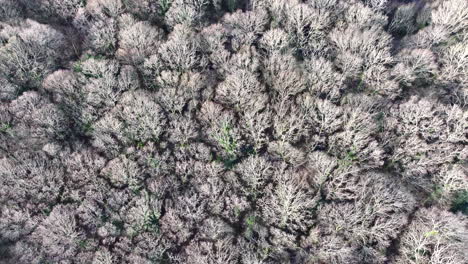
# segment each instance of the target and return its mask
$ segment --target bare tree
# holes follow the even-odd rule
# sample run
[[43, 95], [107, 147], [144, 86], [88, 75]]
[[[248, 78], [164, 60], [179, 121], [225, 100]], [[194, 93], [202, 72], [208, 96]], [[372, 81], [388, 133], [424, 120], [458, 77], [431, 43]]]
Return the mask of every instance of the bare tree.
[[241, 179], [246, 182], [247, 187], [243, 190], [247, 195], [251, 195], [256, 198], [259, 194], [263, 193], [263, 188], [266, 183], [270, 179], [273, 172], [273, 165], [264, 157], [254, 156], [250, 156], [245, 160], [237, 166], [237, 170], [241, 175]]
[[329, 13], [325, 10], [316, 10], [305, 4], [300, 3], [298, 4], [293, 4], [287, 5], [286, 12], [285, 30], [288, 32], [291, 42], [299, 54], [302, 54], [306, 56], [312, 54], [318, 55], [326, 49], [326, 42], [321, 41], [326, 35], [324, 31], [330, 24], [330, 18]]
[[260, 41], [261, 46], [269, 53], [271, 54], [275, 52], [283, 52], [287, 50], [289, 46], [289, 37], [285, 31], [281, 29], [270, 29], [264, 33], [261, 40]]
[[203, 104], [200, 111], [201, 117], [207, 127], [207, 131], [205, 132], [214, 143], [220, 148], [221, 152], [226, 158], [231, 159], [238, 155], [243, 143], [240, 130], [237, 126], [233, 113], [228, 111], [223, 111], [223, 108], [219, 105], [208, 101]]
[[19, 3], [17, 1], [9, 0], [1, 0], [0, 3], [0, 20], [3, 21], [13, 20], [18, 18], [21, 15]]
[[96, 0], [96, 1], [92, 1], [88, 3], [87, 8], [93, 8], [89, 6], [92, 5], [96, 2], [96, 5], [102, 10], [98, 10], [112, 17], [117, 17], [122, 14], [125, 10], [125, 6], [122, 0]]
[[267, 16], [266, 12], [259, 10], [243, 12], [239, 10], [236, 12], [231, 14], [227, 14], [223, 17], [224, 23], [229, 33], [233, 37], [232, 44], [234, 50], [238, 51], [241, 47], [246, 46], [250, 46], [257, 38], [259, 34], [263, 33], [265, 26], [267, 22]]
[[58, 205], [50, 212], [50, 214], [39, 226], [32, 235], [35, 245], [39, 246], [41, 255], [48, 261], [63, 261], [73, 257], [78, 252], [78, 242], [85, 238], [79, 230], [75, 218], [74, 209], [72, 206]]
[[133, 189], [137, 190], [139, 186], [138, 186], [143, 176], [137, 164], [133, 161], [123, 156], [119, 156], [119, 157], [110, 161], [107, 165], [101, 172], [104, 176], [108, 177], [113, 184], [120, 187], [124, 186], [128, 186]]
[[448, 1], [439, 1], [437, 8], [432, 11], [432, 20], [435, 25], [439, 25], [445, 28], [448, 32], [453, 33], [457, 33], [463, 30], [466, 30], [468, 26], [467, 17], [468, 19], [468, 5], [465, 1], [459, 0], [452, 0]]
[[219, 24], [214, 24], [208, 27], [203, 28], [201, 33], [202, 39], [202, 45], [204, 48], [205, 52], [208, 52], [209, 60], [213, 65], [216, 69], [223, 68], [227, 63], [231, 55], [229, 51], [226, 50], [225, 45], [228, 41], [228, 31], [222, 24], [218, 23]]
[[359, 263], [450, 264], [466, 263], [468, 259], [466, 220], [468, 140], [468, 6], [464, 0], [433, 0], [422, 3], [379, 0], [0, 0], [0, 263], [157, 263], [234, 264], [306, 263], [355, 264]]
[[269, 57], [265, 60], [264, 71], [264, 75], [266, 79], [267, 84], [271, 86], [278, 94], [278, 100], [282, 100], [287, 97], [298, 93], [302, 91], [306, 88], [306, 84], [304, 80], [302, 71], [300, 70], [294, 57], [290, 54], [281, 54], [276, 52], [268, 56]]
[[403, 84], [409, 86], [416, 82], [420, 81], [428, 82], [437, 71], [437, 67], [434, 54], [430, 51], [426, 49], [403, 49], [398, 55], [396, 61], [399, 63], [393, 68], [394, 73], [399, 81]]
[[265, 190], [266, 194], [261, 201], [263, 215], [265, 220], [269, 221], [272, 225], [291, 230], [301, 229], [305, 228], [310, 220], [309, 210], [315, 205], [314, 198], [312, 191], [304, 178], [301, 179], [300, 172], [281, 169], [274, 172], [273, 176], [276, 186], [270, 186]]
[[439, 62], [441, 62], [442, 66], [441, 73], [439, 77], [443, 83], [451, 89], [450, 93], [455, 98], [454, 102], [458, 104], [463, 106], [468, 104], [468, 78], [466, 78], [467, 68], [468, 53], [468, 49], [465, 43], [468, 36], [463, 36], [465, 37], [460, 37], [459, 41], [441, 50]]
[[246, 111], [241, 117], [240, 125], [246, 133], [248, 138], [253, 144], [255, 150], [258, 151], [268, 142], [268, 137], [267, 130], [271, 125], [271, 116], [272, 114], [270, 110], [266, 110], [260, 113], [251, 111]]
[[[342, 193], [349, 193], [348, 198], [354, 201], [350, 203], [333, 203], [325, 204], [319, 210], [319, 225], [325, 234], [330, 232], [340, 237], [343, 236], [346, 240], [350, 239], [357, 244], [368, 248], [369, 252], [376, 263], [381, 263], [386, 259], [380, 250], [385, 249], [403, 228], [407, 220], [407, 213], [410, 212], [415, 205], [415, 201], [408, 192], [402, 186], [391, 179], [388, 175], [384, 175], [373, 173], [367, 173], [360, 176], [354, 176], [348, 175], [348, 180], [343, 183], [343, 187], [349, 188]], [[359, 178], [356, 182], [352, 181], [353, 177]]]
[[380, 145], [374, 137], [379, 128], [378, 124], [375, 120], [375, 116], [377, 111], [377, 103], [373, 98], [364, 96], [354, 97], [349, 96], [348, 99], [349, 104], [344, 106], [343, 126], [343, 131], [332, 135], [329, 139], [329, 148], [330, 152], [350, 163], [357, 162], [362, 166], [375, 167], [379, 167], [383, 165], [384, 159], [384, 151]]
[[122, 130], [123, 124], [115, 117], [110, 114], [107, 114], [96, 122], [93, 126], [92, 132], [93, 140], [92, 144], [97, 148], [103, 151], [107, 154], [116, 157], [122, 148], [121, 144], [126, 142]]
[[188, 27], [184, 25], [177, 25], [169, 36], [168, 41], [160, 46], [158, 52], [160, 60], [162, 60], [162, 66], [170, 70], [185, 71], [199, 67], [203, 68], [205, 64], [204, 60], [200, 55], [200, 49], [201, 49], [198, 37], [196, 37], [193, 31]]
[[24, 144], [31, 147], [43, 145], [45, 141], [52, 140], [59, 140], [64, 138], [68, 135], [67, 121], [62, 111], [55, 105], [49, 102], [45, 98], [40, 96], [37, 92], [30, 91], [23, 94], [11, 103], [9, 110], [13, 115], [15, 121], [12, 128], [17, 139], [21, 141], [19, 145]]
[[388, 0], [366, 0], [366, 4], [373, 8], [373, 9], [378, 10], [382, 10], [387, 6], [388, 2]]
[[[50, 205], [55, 203], [59, 195], [59, 190], [63, 185], [64, 179], [60, 176], [63, 171], [57, 160], [49, 161], [47, 157], [40, 153], [17, 153], [17, 156], [23, 160], [15, 162], [9, 160], [3, 159], [0, 167], [2, 176], [2, 187], [0, 191], [2, 192], [2, 203], [10, 205], [13, 208], [20, 206], [25, 213], [37, 213], [43, 210], [47, 211]], [[30, 196], [34, 196], [32, 201]]]
[[120, 18], [120, 28], [122, 28], [119, 32], [119, 50], [117, 50], [117, 55], [126, 60], [138, 64], [142, 62], [146, 58], [156, 53], [163, 37], [163, 32], [158, 28], [151, 26], [148, 22], [136, 21], [129, 15], [125, 15]]
[[12, 101], [10, 100], [16, 99], [20, 92], [21, 90], [19, 85], [14, 84], [7, 80], [2, 78], [0, 81], [0, 101]]
[[144, 92], [137, 91], [135, 92], [131, 92], [124, 94], [121, 103], [118, 107], [120, 108], [119, 117], [123, 120], [124, 134], [126, 137], [133, 141], [144, 142], [153, 139], [158, 139], [163, 131], [162, 127], [165, 125], [166, 121], [161, 108], [155, 101]]
[[260, 83], [255, 75], [245, 70], [239, 70], [227, 76], [225, 81], [220, 84], [217, 89], [217, 95], [222, 101], [234, 106], [235, 109], [240, 110], [245, 110], [256, 111], [260, 110], [265, 106], [267, 99], [267, 95], [264, 94], [265, 87]]
[[80, 8], [83, 8], [85, 3], [79, 0], [67, 0], [63, 1], [53, 0], [34, 0], [30, 1], [20, 0], [18, 2], [22, 3], [25, 7], [34, 13], [34, 15], [40, 18], [46, 18], [52, 20], [63, 22], [64, 21], [70, 21], [76, 14]]
[[331, 100], [337, 100], [340, 96], [340, 87], [343, 82], [342, 78], [333, 68], [333, 63], [330, 61], [322, 57], [312, 57], [304, 62], [304, 68], [305, 76], [307, 79], [307, 83], [309, 91], [317, 95], [324, 95]]
[[[117, 46], [117, 40], [116, 36], [117, 30], [117, 23], [114, 19], [110, 18], [103, 18], [99, 17], [94, 20], [90, 22], [87, 22], [87, 13], [77, 16], [76, 21], [80, 18], [84, 21], [84, 26], [86, 36], [85, 41], [85, 47], [88, 47], [100, 54], [113, 54]], [[78, 20], [76, 23], [78, 24]]]
[[44, 25], [29, 19], [24, 22], [24, 26], [9, 36], [4, 45], [0, 46], [0, 71], [2, 76], [11, 80], [11, 82], [30, 87], [37, 87], [45, 76], [55, 68], [59, 62], [58, 59], [65, 54], [58, 51], [65, 50], [65, 40], [63, 35], [58, 31], [47, 25]]
[[[321, 188], [327, 181], [335, 176], [341, 172], [339, 167], [339, 160], [323, 152], [318, 151], [314, 151], [308, 155], [309, 162], [308, 167], [310, 167], [313, 180], [313, 184], [316, 189]], [[337, 173], [334, 173], [336, 169], [338, 169]]]
[[402, 5], [398, 7], [392, 20], [389, 26], [390, 31], [405, 34], [412, 34], [416, 30], [415, 19], [417, 10], [415, 3], [409, 3], [411, 4]]
[[206, 242], [202, 241], [198, 242], [194, 242], [189, 245], [186, 250], [186, 261], [196, 264], [209, 264], [222, 263], [233, 264], [238, 262], [238, 257], [239, 255], [237, 247], [233, 244], [232, 239], [225, 238], [227, 239], [221, 239], [214, 243]]
[[115, 262], [115, 257], [106, 249], [101, 249], [103, 250], [96, 251], [94, 255], [93, 262], [91, 263], [96, 264], [114, 264]]
[[[205, 75], [196, 71], [179, 72], [177, 71], [162, 71], [154, 81], [157, 89], [157, 100], [166, 111], [173, 113], [181, 113], [186, 106], [190, 111], [198, 106], [198, 105], [204, 98], [203, 94], [201, 94], [203, 88], [206, 88], [207, 85], [211, 85], [211, 81], [208, 76]], [[209, 92], [211, 90], [205, 89]]]
[[409, 263], [413, 264], [424, 263], [433, 263], [438, 264], [447, 263], [452, 264], [465, 262], [467, 259], [466, 253], [467, 249], [466, 241], [468, 240], [468, 234], [465, 224], [465, 217], [461, 215], [455, 215], [449, 212], [434, 208], [427, 209], [423, 208], [418, 211], [408, 229], [403, 235], [401, 239], [401, 254], [396, 258], [396, 263]]
[[206, 11], [208, 7], [209, 1], [207, 0], [174, 0], [170, 2], [170, 6], [165, 14], [165, 21], [170, 27], [174, 27], [180, 24], [191, 27], [192, 26], [196, 26], [202, 23]]
[[351, 76], [359, 74], [362, 68], [367, 68], [373, 65], [383, 65], [392, 62], [392, 58], [390, 52], [391, 36], [385, 32], [378, 26], [372, 26], [371, 28], [363, 30], [356, 25], [349, 25], [345, 30], [335, 28], [329, 36], [333, 44], [334, 43], [337, 54], [337, 59], [335, 63], [346, 72], [349, 71]]
[[460, 165], [456, 164], [454, 165], [445, 165], [437, 175], [435, 175], [434, 180], [439, 196], [438, 203], [448, 209], [453, 203], [456, 198], [456, 196], [468, 189], [468, 173], [467, 169]]
[[349, 26], [354, 25], [364, 30], [373, 27], [382, 27], [386, 26], [388, 22], [388, 18], [381, 12], [377, 9], [373, 7], [370, 3], [366, 3], [370, 6], [367, 6], [357, 1], [352, 1], [345, 7], [347, 7], [344, 12], [344, 22]]

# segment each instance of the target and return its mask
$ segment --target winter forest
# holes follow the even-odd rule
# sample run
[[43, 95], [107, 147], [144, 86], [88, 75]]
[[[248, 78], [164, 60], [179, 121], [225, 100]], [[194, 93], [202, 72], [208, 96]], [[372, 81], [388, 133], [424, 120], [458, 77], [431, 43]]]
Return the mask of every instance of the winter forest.
[[468, 0], [39, 0], [0, 0], [0, 264], [421, 264], [468, 264]]

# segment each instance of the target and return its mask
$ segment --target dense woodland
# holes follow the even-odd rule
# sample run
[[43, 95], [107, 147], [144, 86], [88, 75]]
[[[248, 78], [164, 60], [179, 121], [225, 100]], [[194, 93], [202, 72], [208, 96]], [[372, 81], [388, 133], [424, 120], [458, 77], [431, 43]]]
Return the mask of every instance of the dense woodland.
[[468, 264], [468, 0], [391, 1], [377, 0], [0, 0], [0, 264], [79, 263], [108, 264], [133, 263], [221, 264]]

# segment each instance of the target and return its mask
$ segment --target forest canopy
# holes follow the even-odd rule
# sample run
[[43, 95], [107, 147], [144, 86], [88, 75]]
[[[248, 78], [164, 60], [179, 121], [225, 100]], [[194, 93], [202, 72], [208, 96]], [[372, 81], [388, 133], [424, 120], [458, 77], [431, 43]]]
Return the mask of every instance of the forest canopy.
[[168, 263], [181, 264], [468, 264], [468, 0], [54, 0], [0, 0], [0, 263], [31, 264], [55, 263], [132, 264]]

